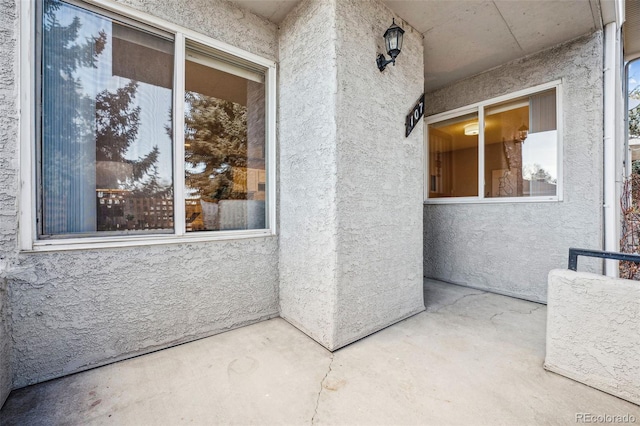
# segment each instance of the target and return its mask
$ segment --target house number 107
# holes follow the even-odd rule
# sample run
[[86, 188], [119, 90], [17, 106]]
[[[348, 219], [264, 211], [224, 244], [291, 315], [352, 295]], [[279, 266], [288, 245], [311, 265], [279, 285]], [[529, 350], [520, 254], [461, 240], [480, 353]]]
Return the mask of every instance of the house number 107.
[[408, 137], [415, 126], [423, 115], [424, 111], [424, 93], [420, 98], [416, 104], [412, 109], [411, 113], [406, 117], [406, 130], [405, 137]]

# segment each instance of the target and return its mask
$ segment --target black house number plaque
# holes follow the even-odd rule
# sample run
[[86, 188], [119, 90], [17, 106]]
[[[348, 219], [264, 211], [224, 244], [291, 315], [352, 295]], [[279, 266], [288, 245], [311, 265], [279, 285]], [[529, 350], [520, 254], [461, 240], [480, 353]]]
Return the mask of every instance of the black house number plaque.
[[412, 131], [423, 115], [424, 111], [424, 93], [420, 98], [416, 104], [412, 109], [411, 113], [406, 117], [406, 132], [405, 137], [408, 137]]

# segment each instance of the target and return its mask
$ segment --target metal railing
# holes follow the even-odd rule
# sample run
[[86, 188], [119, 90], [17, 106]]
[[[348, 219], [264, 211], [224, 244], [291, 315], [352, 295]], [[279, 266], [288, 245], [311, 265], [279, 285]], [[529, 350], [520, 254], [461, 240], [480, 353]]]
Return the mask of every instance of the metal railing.
[[630, 254], [615, 252], [609, 252], [605, 251], [570, 248], [569, 252], [568, 269], [575, 271], [577, 271], [577, 264], [578, 256], [583, 256], [600, 258], [633, 262], [640, 263], [640, 255], [636, 254]]

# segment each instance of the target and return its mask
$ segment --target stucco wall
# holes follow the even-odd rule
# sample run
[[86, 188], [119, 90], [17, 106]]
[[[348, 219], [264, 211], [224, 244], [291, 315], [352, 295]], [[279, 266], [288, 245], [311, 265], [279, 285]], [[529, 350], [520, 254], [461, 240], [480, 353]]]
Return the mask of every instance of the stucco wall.
[[0, 409], [12, 388], [11, 365], [11, 353], [12, 345], [10, 325], [10, 317], [7, 290], [6, 279], [0, 276]]
[[375, 64], [377, 54], [386, 52], [382, 35], [391, 24], [393, 13], [380, 1], [338, 0], [337, 5], [337, 71], [338, 79], [337, 102], [337, 208], [338, 216], [337, 249], [338, 270], [336, 346], [342, 346], [424, 309], [422, 269], [422, 160], [423, 122], [418, 123], [409, 137], [405, 138], [405, 118], [424, 90], [422, 35], [395, 16], [405, 30], [402, 51], [395, 66], [390, 65], [381, 73]]
[[336, 57], [335, 0], [307, 0], [298, 5], [280, 25], [279, 106], [280, 252], [280, 315], [325, 346], [330, 346], [334, 339], [334, 319], [336, 282], [336, 238], [337, 226], [336, 203], [336, 109], [335, 96], [337, 90]]
[[17, 80], [17, 43], [18, 21], [17, 4], [13, 1], [1, 0], [0, 5], [0, 408], [12, 388], [11, 365], [11, 340], [10, 329], [11, 325], [7, 282], [5, 278], [5, 270], [15, 252], [16, 240], [16, 212], [17, 162], [17, 143], [18, 115], [16, 105], [18, 91], [16, 86]]
[[[546, 301], [546, 276], [551, 269], [565, 267], [569, 246], [599, 249], [602, 243], [602, 110], [602, 32], [593, 34], [513, 62], [426, 95], [426, 115], [431, 115], [562, 78], [563, 155], [564, 201], [548, 203], [523, 203], [424, 205], [424, 275], [428, 277], [472, 286], [537, 301]], [[600, 272], [600, 261], [585, 261], [581, 266], [582, 270]]]
[[277, 60], [278, 48], [277, 26], [267, 20], [252, 14], [224, 0], [174, 0], [170, 1], [156, 0], [112, 0], [149, 14], [180, 25], [203, 34], [271, 60]]
[[640, 282], [613, 278], [588, 273], [565, 270], [554, 270], [549, 273], [548, 287], [547, 330], [545, 368], [632, 402], [640, 405]]
[[382, 74], [375, 65], [375, 58], [383, 49], [382, 35], [391, 22], [392, 14], [380, 1], [323, 1], [309, 0], [301, 3], [280, 26], [280, 180], [281, 188], [280, 289], [281, 315], [332, 351], [423, 309], [421, 264], [422, 260], [421, 148], [423, 127], [420, 122], [409, 139], [404, 137], [404, 119], [423, 91], [422, 37], [404, 24], [406, 31], [403, 52], [396, 67], [391, 66]]
[[[0, 261], [6, 262], [12, 315], [11, 322], [14, 343], [12, 360], [15, 388], [216, 333], [277, 315], [278, 254], [276, 237], [130, 248], [30, 254], [18, 253], [16, 244], [18, 176], [17, 91], [15, 75], [17, 28], [12, 27], [12, 15], [3, 13], [16, 7], [12, 2], [3, 1], [0, 22], [2, 41], [0, 45], [0, 165]], [[277, 26], [221, 1], [132, 1], [125, 2], [136, 8], [270, 59], [277, 58]]]

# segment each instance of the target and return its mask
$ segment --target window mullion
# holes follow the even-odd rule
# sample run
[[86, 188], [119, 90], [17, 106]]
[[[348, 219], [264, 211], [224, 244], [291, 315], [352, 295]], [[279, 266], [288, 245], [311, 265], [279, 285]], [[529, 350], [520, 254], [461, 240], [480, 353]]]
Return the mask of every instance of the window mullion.
[[276, 67], [271, 67], [267, 73], [266, 98], [267, 105], [266, 106], [266, 139], [267, 159], [266, 165], [267, 171], [267, 208], [268, 208], [267, 225], [274, 234], [277, 228], [276, 211], [276, 160], [277, 156], [276, 149], [276, 113], [277, 109], [276, 100], [276, 90], [277, 84], [276, 71]]
[[478, 122], [479, 126], [478, 141], [478, 196], [481, 200], [485, 198], [485, 185], [486, 187], [485, 178], [485, 140], [484, 107], [479, 105], [478, 112]]
[[422, 150], [423, 154], [423, 198], [426, 202], [429, 198], [430, 185], [431, 177], [429, 149], [429, 124], [427, 124], [426, 120], [423, 120], [424, 131], [423, 136], [423, 146]]
[[173, 126], [174, 132], [173, 136], [174, 144], [174, 225], [176, 235], [184, 235], [186, 230], [185, 215], [185, 182], [184, 159], [185, 152], [184, 147], [184, 103], [185, 81], [185, 39], [183, 33], [175, 33], [175, 52], [174, 56], [175, 60], [174, 85], [174, 121]]
[[558, 197], [558, 201], [563, 201], [564, 170], [563, 165], [563, 134], [564, 136], [562, 113], [563, 109], [562, 100], [562, 91], [559, 85], [556, 88], [556, 125], [557, 137], [556, 141], [557, 157], [557, 177], [556, 196]]

